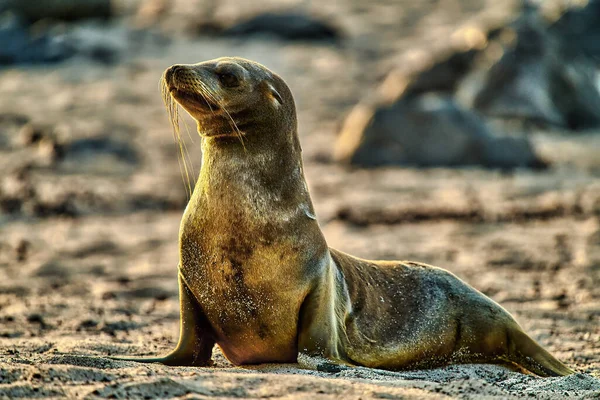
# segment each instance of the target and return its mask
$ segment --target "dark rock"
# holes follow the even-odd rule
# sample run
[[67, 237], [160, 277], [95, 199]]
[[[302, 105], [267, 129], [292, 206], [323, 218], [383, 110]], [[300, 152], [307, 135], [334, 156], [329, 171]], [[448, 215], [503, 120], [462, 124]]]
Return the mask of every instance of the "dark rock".
[[89, 329], [93, 329], [97, 327], [99, 323], [98, 321], [90, 319], [87, 319], [83, 321], [78, 325], [77, 330], [78, 331]]
[[[334, 158], [338, 161], [353, 165], [369, 167], [384, 165], [447, 166], [474, 165], [507, 169], [518, 167], [544, 168], [547, 164], [536, 156], [527, 137], [503, 134], [504, 122], [521, 121], [525, 127], [532, 125], [576, 130], [600, 127], [600, 90], [596, 66], [590, 58], [591, 47], [583, 49], [573, 45], [559, 32], [575, 28], [570, 20], [585, 19], [583, 30], [592, 31], [598, 26], [589, 21], [596, 21], [600, 0], [594, 0], [581, 10], [568, 12], [554, 25], [542, 16], [538, 9], [526, 3], [516, 19], [507, 24], [482, 30], [475, 28], [464, 28], [456, 33], [457, 41], [445, 51], [425, 57], [416, 64], [403, 65], [390, 73], [380, 88], [378, 100], [363, 100], [351, 113], [345, 122], [335, 147]], [[494, 130], [489, 123], [493, 120]]]
[[457, 30], [454, 34], [451, 45], [436, 52], [430, 53], [409, 62], [403, 62], [387, 76], [386, 80], [381, 87], [382, 93], [386, 98], [395, 99], [400, 95], [407, 97], [432, 92], [450, 94], [454, 93], [461, 82], [477, 65], [479, 57], [489, 40], [497, 35], [498, 28], [486, 30], [472, 26]]
[[6, 214], [15, 214], [20, 212], [23, 202], [20, 198], [8, 196], [4, 196], [0, 194], [0, 212]]
[[97, 255], [117, 255], [122, 254], [122, 252], [118, 245], [113, 242], [109, 240], [98, 240], [88, 245], [81, 247], [76, 250], [69, 253], [70, 256], [76, 258], [86, 258], [91, 257]]
[[91, 18], [98, 18], [105, 19], [111, 17], [113, 13], [111, 5], [111, 0], [10, 0], [0, 0], [0, 13], [9, 10], [14, 12], [26, 19], [27, 21], [32, 22], [44, 19], [49, 19], [70, 21]]
[[116, 321], [118, 322], [106, 323], [101, 327], [101, 331], [115, 337], [117, 331], [123, 331], [127, 332], [130, 330], [137, 329], [143, 327], [144, 325], [129, 321]]
[[493, 132], [477, 114], [461, 107], [450, 96], [432, 94], [406, 98], [402, 97], [393, 103], [386, 103], [375, 106], [358, 105], [347, 118], [336, 144], [334, 156], [338, 161], [358, 166], [369, 167], [388, 165], [411, 165], [424, 167], [445, 166], [480, 165], [497, 168], [536, 167], [541, 165], [527, 138], [500, 136]]
[[26, 261], [28, 256], [29, 251], [31, 244], [30, 242], [24, 239], [21, 239], [18, 243], [15, 250], [16, 257], [17, 261], [22, 262]]
[[[23, 336], [24, 333], [20, 331], [2, 331], [4, 332], [0, 332], [0, 337], [5, 338], [19, 338], [19, 337]], [[0, 380], [1, 382], [1, 378]]]
[[120, 276], [116, 278], [116, 280], [119, 284], [124, 286], [128, 285], [131, 281], [131, 278], [127, 276]]
[[131, 164], [136, 164], [138, 160], [137, 152], [128, 143], [112, 139], [108, 137], [100, 137], [96, 138], [90, 138], [77, 140], [67, 145], [65, 149], [65, 162], [76, 158], [83, 162], [88, 161], [93, 158], [102, 155], [108, 155], [115, 158], [119, 161]]
[[36, 270], [35, 275], [39, 277], [50, 278], [58, 278], [65, 279], [71, 276], [71, 272], [68, 268], [54, 260], [52, 260], [43, 264]]
[[128, 48], [129, 44], [129, 31], [116, 29], [109, 25], [91, 22], [74, 26], [66, 34], [68, 40], [70, 44], [74, 49], [77, 55], [85, 57], [102, 64], [107, 65], [113, 65], [119, 61]]
[[132, 210], [166, 210], [170, 211], [175, 210], [180, 210], [185, 207], [186, 202], [186, 198], [176, 199], [172, 199], [157, 197], [153, 195], [149, 194], [140, 194], [131, 198], [128, 208]]
[[322, 362], [324, 363], [317, 364], [317, 370], [322, 372], [331, 373], [338, 373], [348, 368], [346, 366], [338, 365], [333, 363], [327, 362]]
[[31, 26], [22, 18], [10, 12], [0, 13], [0, 65], [23, 64], [33, 64], [59, 62], [77, 55], [82, 56], [103, 64], [111, 65], [117, 62], [129, 44], [126, 30], [113, 29], [110, 25], [93, 23], [88, 23], [69, 26], [47, 22], [40, 22]]
[[26, 210], [26, 212], [40, 218], [44, 218], [53, 216], [74, 217], [78, 216], [79, 212], [76, 207], [74, 195], [70, 194], [64, 194], [63, 196], [52, 201], [42, 201], [38, 199], [30, 204], [31, 208]]
[[4, 65], [26, 63], [44, 63], [61, 61], [70, 57], [74, 54], [74, 50], [66, 41], [64, 35], [51, 33], [50, 31], [40, 32], [36, 35], [31, 35], [30, 30], [24, 20], [11, 13], [4, 13], [0, 15], [0, 65]]
[[492, 49], [503, 48], [503, 56], [489, 68], [481, 85], [474, 97], [473, 106], [487, 116], [503, 119], [515, 119], [529, 121], [537, 125], [550, 127], [554, 126], [576, 130], [596, 127], [600, 126], [600, 89], [597, 82], [597, 71], [594, 63], [575, 47], [568, 45], [568, 41], [556, 30], [552, 30], [548, 22], [542, 18], [537, 10], [531, 7], [525, 9], [516, 21], [504, 28], [504, 32], [497, 35], [500, 39]]
[[47, 326], [47, 325], [42, 315], [37, 313], [32, 313], [34, 314], [30, 314], [27, 318], [27, 321], [30, 323], [34, 323], [39, 324], [41, 328], [43, 328]]
[[597, 63], [600, 63], [600, 0], [587, 0], [585, 7], [575, 7], [568, 10], [553, 24], [550, 29], [552, 33], [561, 38], [565, 48], [570, 50], [579, 52], [592, 59]]
[[[9, 287], [7, 286], [0, 286], [0, 294], [6, 294], [13, 295], [17, 297], [22, 298], [26, 297], [30, 294], [31, 290], [29, 287], [23, 286], [18, 286], [14, 285]], [[14, 321], [14, 318], [15, 317], [9, 316], [11, 317], [7, 317], [6, 321]], [[8, 319], [9, 318], [13, 318], [12, 320]]]
[[263, 35], [274, 36], [284, 40], [319, 41], [332, 41], [340, 39], [342, 35], [339, 30], [327, 22], [312, 16], [300, 13], [290, 12], [273, 13], [268, 12], [248, 18], [229, 27], [224, 28], [221, 33], [226, 36], [240, 36]]
[[451, 52], [447, 57], [442, 56], [430, 65], [424, 67], [409, 80], [405, 93], [407, 95], [419, 94], [431, 91], [453, 93], [463, 77], [473, 68], [473, 64], [480, 51], [476, 49], [470, 49], [465, 51], [459, 51]]
[[129, 290], [121, 292], [120, 294], [126, 297], [141, 298], [153, 298], [161, 301], [173, 297], [177, 294], [159, 287], [151, 287], [142, 287]]
[[115, 299], [117, 297], [115, 293], [111, 291], [109, 291], [102, 294], [102, 300], [108, 300]]

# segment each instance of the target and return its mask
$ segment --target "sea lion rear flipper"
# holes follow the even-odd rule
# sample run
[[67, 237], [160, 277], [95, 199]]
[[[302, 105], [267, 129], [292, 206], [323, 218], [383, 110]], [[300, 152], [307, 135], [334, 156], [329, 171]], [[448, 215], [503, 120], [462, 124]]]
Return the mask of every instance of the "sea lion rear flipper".
[[161, 363], [166, 365], [179, 366], [206, 366], [211, 365], [212, 350], [215, 343], [210, 325], [207, 320], [195, 297], [188, 287], [180, 272], [179, 277], [180, 313], [180, 336], [179, 341], [175, 349], [170, 353], [163, 357], [150, 357], [146, 358], [124, 357], [109, 357], [113, 359], [139, 362], [146, 363]]
[[542, 377], [561, 376], [569, 375], [576, 372], [569, 368], [544, 349], [525, 333], [519, 329], [510, 329], [508, 333], [508, 348], [510, 361], [515, 362], [526, 369]]

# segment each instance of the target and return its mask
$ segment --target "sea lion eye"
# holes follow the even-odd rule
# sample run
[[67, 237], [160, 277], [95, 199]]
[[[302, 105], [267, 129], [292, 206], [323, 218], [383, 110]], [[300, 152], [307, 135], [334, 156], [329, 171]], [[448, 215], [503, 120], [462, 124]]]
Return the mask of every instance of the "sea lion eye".
[[239, 81], [237, 77], [234, 74], [226, 72], [227, 73], [219, 73], [218, 76], [219, 81], [226, 87], [234, 87], [239, 85]]

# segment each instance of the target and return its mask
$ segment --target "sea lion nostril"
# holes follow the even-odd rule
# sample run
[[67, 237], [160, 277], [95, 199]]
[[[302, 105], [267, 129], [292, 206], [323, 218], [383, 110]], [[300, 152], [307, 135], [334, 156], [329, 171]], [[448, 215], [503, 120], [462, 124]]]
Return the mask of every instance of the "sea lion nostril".
[[170, 67], [165, 71], [165, 79], [167, 83], [172, 83], [172, 79], [177, 76], [178, 72], [180, 74], [181, 71], [185, 69], [185, 67], [181, 65], [174, 65]]

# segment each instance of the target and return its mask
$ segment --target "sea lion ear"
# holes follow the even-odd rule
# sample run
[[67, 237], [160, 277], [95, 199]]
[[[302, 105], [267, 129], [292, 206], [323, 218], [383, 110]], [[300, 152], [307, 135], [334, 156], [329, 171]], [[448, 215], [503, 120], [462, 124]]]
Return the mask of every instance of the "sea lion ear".
[[267, 84], [267, 89], [270, 96], [273, 101], [278, 103], [277, 106], [283, 105], [283, 100], [281, 96], [277, 90], [270, 84]]

